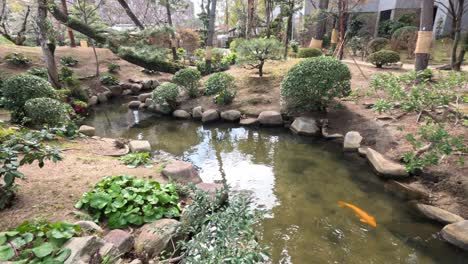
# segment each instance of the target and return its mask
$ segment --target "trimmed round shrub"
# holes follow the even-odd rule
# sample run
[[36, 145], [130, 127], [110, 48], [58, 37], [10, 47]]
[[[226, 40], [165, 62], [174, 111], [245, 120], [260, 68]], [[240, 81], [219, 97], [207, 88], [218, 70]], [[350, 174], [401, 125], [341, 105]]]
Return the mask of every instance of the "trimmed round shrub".
[[27, 73], [33, 75], [40, 77], [44, 79], [48, 80], [48, 72], [46, 68], [44, 67], [32, 67], [31, 69], [27, 70]]
[[172, 80], [175, 83], [183, 87], [188, 93], [190, 97], [194, 98], [198, 96], [198, 89], [199, 81], [201, 78], [201, 73], [197, 69], [189, 68], [185, 68], [175, 73]]
[[291, 68], [286, 75], [281, 84], [281, 95], [288, 109], [293, 110], [324, 110], [333, 98], [347, 96], [350, 91], [350, 87], [351, 73], [346, 65], [333, 57], [320, 56], [303, 60]]
[[40, 126], [46, 124], [51, 127], [55, 127], [61, 124], [65, 123], [70, 119], [69, 114], [71, 109], [69, 105], [63, 103], [55, 99], [49, 98], [34, 98], [26, 101], [24, 108], [26, 117], [29, 123], [35, 126]]
[[17, 123], [22, 121], [21, 120], [24, 115], [24, 106], [27, 100], [35, 98], [47, 97], [52, 98], [56, 98], [55, 92], [53, 88], [49, 82], [39, 77], [33, 75], [27, 74], [22, 74], [7, 79], [4, 84], [3, 92], [4, 100], [4, 107], [12, 111], [12, 121]]
[[218, 93], [223, 90], [229, 89], [230, 90], [234, 88], [235, 88], [235, 79], [232, 75], [225, 73], [216, 73], [211, 75], [205, 83], [205, 95], [213, 95]]
[[383, 49], [390, 43], [388, 39], [379, 37], [377, 38], [375, 38], [369, 42], [368, 47], [369, 53], [374, 53]]
[[314, 48], [301, 48], [300, 50], [299, 48], [298, 57], [300, 58], [304, 58], [317, 57], [322, 55], [322, 51], [320, 49]]
[[373, 53], [368, 56], [367, 60], [378, 68], [382, 68], [382, 66], [391, 63], [395, 63], [399, 61], [400, 61], [400, 56], [397, 52], [389, 50], [383, 50]]
[[152, 95], [152, 100], [156, 103], [161, 105], [165, 105], [167, 104], [172, 109], [176, 109], [177, 105], [177, 104], [176, 100], [179, 94], [179, 90], [177, 85], [173, 83], [167, 82], [163, 83], [153, 90]]

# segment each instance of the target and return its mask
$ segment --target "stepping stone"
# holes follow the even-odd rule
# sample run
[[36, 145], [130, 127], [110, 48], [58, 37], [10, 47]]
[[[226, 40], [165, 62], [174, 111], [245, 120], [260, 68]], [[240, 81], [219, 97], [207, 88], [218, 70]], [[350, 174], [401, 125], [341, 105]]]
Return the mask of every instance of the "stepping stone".
[[303, 117], [299, 117], [295, 119], [290, 128], [293, 132], [298, 134], [301, 135], [311, 136], [315, 136], [320, 134], [320, 129], [315, 119], [311, 118]]
[[83, 125], [79, 128], [78, 132], [90, 137], [95, 136], [95, 128], [91, 126]]
[[351, 132], [347, 132], [344, 138], [344, 142], [343, 145], [344, 151], [355, 151], [359, 149], [357, 148], [360, 148], [363, 137], [361, 136], [359, 132], [355, 131], [349, 131]]
[[144, 140], [133, 140], [129, 142], [129, 147], [131, 152], [135, 153], [136, 152], [150, 152], [151, 150], [151, 146], [149, 142]]
[[283, 126], [283, 121], [282, 117], [280, 113], [275, 111], [262, 111], [258, 117], [258, 120], [261, 125], [272, 126]]
[[378, 152], [368, 147], [366, 150], [366, 155], [369, 161], [372, 165], [376, 172], [383, 177], [389, 179], [401, 179], [408, 178], [409, 175], [405, 168], [402, 164], [398, 163], [387, 158]]
[[448, 242], [456, 246], [468, 251], [468, 219], [463, 221], [447, 225], [442, 229], [441, 234], [442, 238], [446, 240]]
[[162, 174], [166, 177], [180, 183], [186, 184], [190, 183], [194, 183], [196, 184], [202, 182], [201, 178], [200, 178], [198, 173], [194, 166], [191, 163], [183, 161], [175, 160], [170, 163], [163, 169]]
[[417, 203], [415, 206], [418, 211], [423, 215], [428, 218], [441, 223], [446, 224], [450, 224], [462, 221], [465, 219], [453, 213], [452, 213], [437, 207], [425, 204]]

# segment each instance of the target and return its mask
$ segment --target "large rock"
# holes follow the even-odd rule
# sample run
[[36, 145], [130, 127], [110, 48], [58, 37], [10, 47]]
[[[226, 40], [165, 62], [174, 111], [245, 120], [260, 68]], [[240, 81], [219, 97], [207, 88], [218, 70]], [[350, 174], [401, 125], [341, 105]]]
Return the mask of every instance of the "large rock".
[[219, 114], [217, 110], [213, 109], [210, 109], [203, 112], [202, 117], [202, 122], [205, 123], [217, 121], [219, 118]]
[[144, 140], [133, 140], [129, 142], [129, 147], [131, 152], [150, 152], [151, 150], [151, 146], [149, 142]]
[[190, 183], [195, 183], [193, 184], [199, 183], [202, 181], [197, 171], [191, 163], [182, 161], [175, 160], [170, 163], [163, 169], [162, 174], [166, 177], [171, 179], [177, 182], [185, 184]]
[[181, 224], [181, 223], [175, 220], [171, 219], [161, 219], [154, 222], [146, 224], [142, 227], [140, 233], [136, 239], [135, 244], [135, 253], [138, 255], [147, 257], [149, 259], [159, 256], [160, 253], [169, 247], [172, 247], [171, 239], [175, 245], [177, 238], [177, 231]]
[[398, 197], [399, 197], [406, 200], [427, 200], [430, 198], [430, 194], [425, 190], [424, 190], [422, 186], [417, 186], [417, 183], [414, 183], [408, 184], [392, 180], [391, 180], [385, 183], [385, 188], [388, 192], [389, 191]]
[[202, 119], [203, 110], [202, 106], [197, 106], [192, 109], [192, 115], [193, 119], [200, 120]]
[[345, 151], [355, 151], [359, 149], [360, 148], [363, 137], [361, 136], [359, 132], [355, 131], [349, 131], [351, 132], [347, 132], [344, 138], [343, 147]]
[[300, 135], [312, 136], [321, 134], [320, 133], [320, 129], [315, 119], [311, 118], [303, 117], [299, 117], [294, 120], [294, 121], [290, 127], [291, 130], [296, 133]]
[[130, 101], [128, 104], [128, 108], [133, 109], [138, 109], [141, 103], [142, 102], [138, 101], [134, 100], [136, 101]]
[[100, 234], [101, 233], [103, 232], [103, 229], [93, 221], [87, 221], [81, 220], [83, 221], [78, 221], [74, 224], [80, 226], [81, 230], [91, 234], [96, 233]]
[[221, 119], [222, 119], [226, 121], [233, 122], [239, 121], [241, 116], [241, 112], [237, 110], [226, 110], [228, 111], [224, 111], [220, 113]]
[[133, 93], [135, 94], [141, 91], [139, 90], [142, 90], [142, 84], [138, 83], [131, 83], [129, 87], [132, 92]]
[[75, 237], [70, 239], [63, 247], [71, 250], [71, 254], [63, 264], [86, 264], [90, 263], [91, 256], [98, 252], [102, 256], [107, 256], [111, 258], [111, 259], [116, 258], [119, 254], [118, 250], [111, 244], [96, 236], [87, 236], [83, 237]]
[[283, 125], [283, 121], [282, 117], [280, 113], [275, 111], [262, 111], [258, 117], [258, 120], [261, 125], [272, 126], [281, 126]]
[[239, 123], [240, 125], [245, 126], [252, 126], [258, 124], [258, 122], [257, 118], [244, 118], [246, 119], [241, 119]]
[[464, 220], [463, 218], [457, 215], [437, 207], [430, 205], [418, 203], [416, 203], [415, 206], [418, 211], [423, 215], [428, 218], [441, 223], [446, 224], [450, 224], [462, 221]]
[[80, 126], [80, 127], [78, 131], [83, 134], [90, 137], [95, 136], [95, 128], [91, 126], [84, 125]]
[[106, 103], [108, 100], [108, 98], [105, 92], [101, 93], [99, 93], [97, 94], [98, 102], [101, 103]]
[[143, 93], [139, 95], [138, 96], [138, 100], [141, 102], [145, 103], [147, 99], [152, 97], [152, 93]]
[[147, 80], [142, 83], [142, 89], [145, 90], [151, 90], [159, 86], [160, 85], [159, 81], [155, 80]]
[[90, 106], [94, 106], [98, 104], [98, 97], [94, 95], [95, 96], [91, 96], [88, 101], [88, 105]]
[[173, 116], [176, 118], [181, 119], [190, 119], [191, 116], [187, 111], [179, 109], [180, 110], [176, 110], [173, 112]]
[[133, 249], [134, 245], [134, 240], [135, 242], [133, 235], [125, 231], [119, 229], [115, 229], [111, 231], [104, 237], [104, 240], [114, 245], [115, 248], [122, 254], [128, 253], [129, 252]]
[[407, 178], [409, 175], [404, 166], [401, 164], [391, 160], [371, 148], [366, 148], [365, 152], [368, 159], [378, 174], [385, 178], [392, 179], [398, 179]]
[[108, 88], [110, 91], [112, 95], [112, 96], [117, 97], [117, 96], [121, 96], [123, 92], [123, 89], [121, 85], [112, 85], [114, 86], [109, 86]]
[[442, 229], [441, 234], [442, 238], [443, 238], [450, 243], [463, 249], [468, 251], [468, 220], [464, 220], [459, 222], [447, 225]]

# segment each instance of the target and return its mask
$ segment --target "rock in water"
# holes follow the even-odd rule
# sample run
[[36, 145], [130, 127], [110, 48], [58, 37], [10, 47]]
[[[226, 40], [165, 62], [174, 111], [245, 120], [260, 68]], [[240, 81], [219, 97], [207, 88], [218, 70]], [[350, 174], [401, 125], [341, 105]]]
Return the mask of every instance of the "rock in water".
[[258, 117], [258, 120], [261, 125], [272, 126], [281, 126], [283, 125], [283, 121], [282, 117], [280, 113], [275, 111], [262, 111]]
[[202, 106], [197, 106], [192, 109], [192, 115], [193, 119], [200, 120], [202, 119], [203, 110]]
[[138, 101], [134, 100], [136, 101], [130, 101], [128, 104], [128, 108], [132, 109], [136, 109], [139, 108], [139, 107], [141, 103], [142, 102]]
[[290, 128], [292, 131], [300, 135], [312, 136], [319, 135], [320, 133], [320, 129], [315, 119], [311, 118], [303, 117], [299, 117], [295, 119]]
[[178, 109], [180, 110], [176, 110], [173, 112], [173, 116], [176, 118], [181, 119], [190, 119], [191, 116], [190, 115], [187, 111], [183, 110], [182, 110]]
[[222, 119], [230, 122], [234, 122], [239, 121], [239, 120], [241, 116], [241, 112], [237, 110], [229, 110], [221, 112], [221, 117]]
[[138, 96], [138, 100], [141, 102], [145, 103], [147, 101], [145, 100], [152, 97], [152, 93], [143, 93], [139, 95]]
[[144, 140], [133, 140], [129, 142], [129, 147], [131, 152], [150, 152], [151, 150], [151, 146], [149, 142]]
[[176, 232], [179, 227], [181, 223], [175, 220], [171, 219], [161, 219], [151, 223], [145, 224], [141, 229], [141, 231], [135, 242], [135, 252], [139, 255], [146, 256], [150, 259], [159, 256], [160, 253], [169, 247], [172, 247], [171, 239], [176, 244]]
[[403, 165], [389, 159], [385, 157], [381, 154], [373, 149], [368, 147], [366, 150], [366, 155], [369, 161], [372, 165], [377, 173], [385, 178], [392, 179], [400, 179], [409, 177], [408, 173]]
[[192, 164], [188, 162], [181, 161], [175, 160], [170, 163], [163, 169], [162, 174], [166, 177], [178, 182], [185, 184], [190, 183], [194, 183], [194, 184], [202, 182], [201, 178], [200, 178], [198, 173]]
[[210, 109], [203, 112], [202, 117], [202, 122], [205, 123], [217, 121], [219, 118], [219, 114], [217, 110], [213, 109]]
[[85, 135], [90, 137], [95, 136], [95, 128], [91, 126], [83, 125], [79, 127], [79, 133], [81, 133]]
[[468, 251], [468, 219], [463, 221], [447, 225], [443, 228], [441, 232], [441, 236], [447, 241], [452, 244], [461, 248]]
[[257, 118], [248, 118], [244, 119], [241, 119], [239, 124], [243, 126], [252, 126], [258, 124], [258, 122]]
[[417, 203], [416, 208], [420, 213], [428, 218], [441, 223], [446, 224], [450, 224], [462, 221], [464, 220], [463, 218], [457, 215], [437, 207], [425, 204]]
[[355, 151], [359, 149], [360, 148], [363, 137], [361, 136], [359, 132], [355, 131], [349, 131], [351, 132], [347, 132], [344, 138], [344, 141], [343, 146], [345, 151]]

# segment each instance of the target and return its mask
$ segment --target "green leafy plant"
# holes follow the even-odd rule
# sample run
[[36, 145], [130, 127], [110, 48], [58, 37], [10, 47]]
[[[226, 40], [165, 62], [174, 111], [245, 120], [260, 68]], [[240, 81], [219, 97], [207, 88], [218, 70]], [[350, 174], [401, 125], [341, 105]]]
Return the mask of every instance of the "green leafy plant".
[[120, 161], [124, 164], [128, 166], [128, 167], [135, 168], [140, 166], [151, 167], [152, 161], [150, 153], [131, 153], [126, 155], [119, 158]]
[[80, 231], [80, 226], [64, 222], [51, 223], [40, 220], [32, 222], [24, 222], [15, 229], [0, 233], [0, 261], [13, 261], [13, 263], [64, 263], [71, 254], [71, 250], [67, 248], [63, 248], [64, 243], [73, 237], [78, 235]]
[[[230, 63], [226, 61], [221, 60], [220, 62], [214, 63], [212, 62], [211, 68], [211, 72], [220, 72], [228, 70], [229, 68]], [[197, 61], [196, 64], [197, 70], [198, 70], [204, 75], [208, 74], [208, 72], [205, 59], [201, 61]]]
[[238, 56], [236, 52], [232, 51], [227, 55], [228, 56], [223, 57], [222, 61], [220, 62], [224, 64], [228, 64], [232, 65], [236, 64], [237, 60], [238, 60]]
[[108, 71], [110, 73], [118, 73], [116, 72], [120, 71], [120, 65], [113, 63], [111, 63], [107, 65]]
[[34, 98], [26, 101], [24, 108], [25, 108], [25, 114], [28, 119], [28, 123], [37, 126], [41, 127], [46, 124], [51, 127], [55, 127], [68, 122], [70, 118], [69, 112], [73, 111], [70, 106], [59, 101], [55, 99], [49, 98]]
[[191, 98], [196, 98], [198, 95], [198, 91], [199, 81], [201, 78], [201, 74], [198, 70], [191, 68], [187, 68], [185, 69], [179, 70], [173, 77], [172, 81], [177, 84], [183, 87], [188, 93]]
[[331, 57], [319, 56], [321, 57], [310, 58], [303, 60], [291, 68], [286, 75], [281, 84], [281, 94], [287, 107], [291, 110], [323, 110], [334, 97], [343, 97], [348, 95], [350, 91], [350, 86], [351, 74], [347, 66], [338, 60]]
[[221, 105], [228, 104], [232, 102], [236, 94], [236, 90], [237, 88], [235, 83], [235, 79], [233, 76], [226, 73], [216, 73], [211, 75], [205, 83], [205, 95], [214, 95], [214, 102]]
[[386, 65], [391, 63], [395, 63], [400, 61], [400, 56], [397, 52], [389, 50], [380, 50], [380, 51], [373, 53], [368, 56], [367, 60], [378, 68], [382, 68], [383, 65]]
[[27, 100], [35, 98], [47, 97], [50, 98], [56, 98], [55, 92], [53, 88], [48, 81], [36, 76], [28, 74], [22, 74], [12, 77], [8, 78], [5, 82], [3, 87], [4, 105], [8, 110], [11, 110], [12, 114], [12, 121], [16, 123], [21, 123], [25, 115], [24, 110], [24, 106]]
[[70, 67], [76, 66], [78, 64], [78, 60], [71, 56], [64, 56], [60, 58], [60, 63], [65, 66]]
[[167, 105], [173, 110], [177, 108], [177, 98], [179, 95], [179, 89], [177, 85], [173, 83], [168, 82], [164, 82], [153, 90], [152, 95], [152, 100], [156, 103], [162, 105]]
[[42, 67], [33, 67], [26, 72], [29, 74], [34, 75], [42, 78], [47, 80], [48, 78], [48, 72], [46, 68]]
[[101, 84], [106, 85], [112, 86], [113, 85], [118, 85], [119, 83], [119, 79], [115, 76], [111, 74], [107, 73], [103, 74], [102, 74], [99, 79], [101, 83]]
[[82, 197], [75, 206], [77, 208], [87, 210], [93, 217], [95, 221], [101, 221], [106, 218], [109, 228], [122, 228], [132, 224], [138, 226], [145, 223], [152, 222], [164, 217], [169, 218], [179, 217], [180, 211], [178, 204], [179, 198], [175, 189], [175, 185], [171, 184], [162, 185], [154, 180], [146, 180], [124, 175], [117, 176], [109, 176], [97, 183], [91, 191], [84, 193]]
[[239, 57], [239, 63], [248, 65], [252, 68], [258, 69], [259, 76], [263, 76], [263, 66], [267, 60], [276, 60], [281, 59], [282, 53], [282, 46], [280, 42], [274, 38], [255, 38], [238, 42], [236, 52]]
[[299, 42], [295, 40], [291, 40], [290, 42], [290, 46], [292, 50], [294, 53], [298, 53], [300, 44]]
[[14, 52], [15, 53], [10, 53], [5, 56], [5, 60], [10, 64], [16, 66], [26, 66], [30, 64], [31, 62], [31, 60], [22, 53], [18, 53]]
[[[429, 166], [438, 164], [442, 156], [448, 156], [458, 151], [458, 152], [466, 154], [468, 152], [468, 148], [464, 143], [464, 137], [460, 136], [456, 137], [449, 134], [443, 126], [439, 124], [427, 124], [419, 127], [417, 134], [406, 134], [406, 138], [413, 147], [414, 151], [404, 153], [403, 159], [405, 163], [406, 169], [410, 172], [415, 172], [423, 169]], [[461, 160], [459, 161], [462, 163], [465, 161]]]
[[314, 48], [301, 48], [300, 50], [299, 48], [298, 57], [300, 58], [304, 58], [317, 57], [322, 55], [322, 51], [320, 49]]
[[379, 37], [371, 40], [368, 45], [368, 49], [370, 53], [374, 53], [379, 51], [385, 48], [390, 43], [388, 39]]

